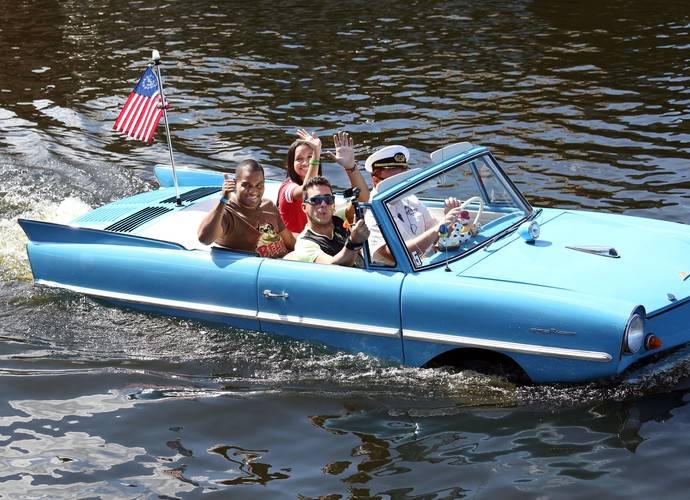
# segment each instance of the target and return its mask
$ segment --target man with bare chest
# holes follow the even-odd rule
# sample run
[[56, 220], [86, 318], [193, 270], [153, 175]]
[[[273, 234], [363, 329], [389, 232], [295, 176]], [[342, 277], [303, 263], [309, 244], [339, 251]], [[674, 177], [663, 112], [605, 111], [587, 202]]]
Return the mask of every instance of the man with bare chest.
[[198, 232], [199, 242], [206, 244], [214, 243], [237, 250], [252, 251], [264, 257], [280, 258], [294, 248], [295, 239], [292, 233], [285, 227], [274, 203], [267, 199], [263, 199], [265, 179], [263, 169], [255, 160], [248, 159], [242, 162], [236, 169], [234, 180], [226, 175], [222, 190], [222, 195], [217, 205], [209, 212], [201, 223]]

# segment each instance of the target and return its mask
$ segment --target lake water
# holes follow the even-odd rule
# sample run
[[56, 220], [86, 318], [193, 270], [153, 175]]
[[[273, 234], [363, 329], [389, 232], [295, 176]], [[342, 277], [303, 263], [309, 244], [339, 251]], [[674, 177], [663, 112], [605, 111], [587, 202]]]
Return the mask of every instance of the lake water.
[[[533, 205], [592, 209], [690, 223], [690, 12], [686, 2], [417, 1], [407, 2], [184, 2], [19, 0], [4, 3], [0, 37], [0, 496], [4, 498], [499, 498], [686, 497], [690, 482], [690, 350], [686, 349], [613, 382], [570, 386], [552, 385], [516, 388], [498, 379], [392, 366], [375, 359], [265, 335], [112, 308], [78, 295], [34, 288], [17, 217], [67, 221], [93, 207], [154, 187], [153, 164], [169, 162], [162, 124], [152, 145], [125, 140], [111, 131], [117, 113], [155, 47], [161, 52], [176, 163], [208, 169], [232, 169], [238, 160], [252, 156], [267, 166], [271, 177], [281, 178], [284, 155], [298, 127], [319, 132], [329, 148], [332, 133], [345, 128], [354, 136], [360, 161], [381, 144], [403, 143], [412, 149], [412, 163], [445, 144], [465, 140], [489, 146]], [[345, 179], [333, 164], [324, 172], [342, 186]], [[641, 240], [654, 259], [654, 241]]]

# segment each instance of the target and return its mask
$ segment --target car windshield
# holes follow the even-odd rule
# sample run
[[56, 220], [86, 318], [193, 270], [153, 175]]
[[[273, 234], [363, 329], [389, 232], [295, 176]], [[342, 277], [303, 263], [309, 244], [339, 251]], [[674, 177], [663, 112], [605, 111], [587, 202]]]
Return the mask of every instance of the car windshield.
[[[454, 259], [479, 247], [508, 230], [513, 229], [530, 214], [531, 208], [502, 173], [491, 155], [485, 154], [452, 166], [384, 203], [400, 238], [406, 242], [405, 248], [415, 268], [421, 268], [438, 264], [447, 260]], [[457, 224], [443, 224], [436, 243], [436, 237], [424, 240], [423, 233], [439, 226], [444, 220], [444, 201], [449, 198], [455, 198], [460, 201], [462, 209]]]

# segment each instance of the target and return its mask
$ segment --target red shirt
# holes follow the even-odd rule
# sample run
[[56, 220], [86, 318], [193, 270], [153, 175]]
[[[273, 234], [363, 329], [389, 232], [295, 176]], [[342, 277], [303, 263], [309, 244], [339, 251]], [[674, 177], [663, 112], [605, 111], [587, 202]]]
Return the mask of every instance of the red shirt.
[[278, 207], [280, 215], [286, 227], [293, 233], [301, 233], [306, 225], [307, 219], [306, 215], [302, 209], [302, 199], [294, 199], [294, 190], [300, 186], [288, 178], [280, 186], [278, 194]]

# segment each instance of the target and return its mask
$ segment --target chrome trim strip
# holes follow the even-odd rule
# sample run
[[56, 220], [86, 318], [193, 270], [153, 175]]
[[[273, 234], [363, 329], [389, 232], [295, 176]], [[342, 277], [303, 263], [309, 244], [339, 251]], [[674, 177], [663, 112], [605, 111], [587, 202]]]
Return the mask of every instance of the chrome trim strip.
[[344, 331], [356, 333], [399, 338], [400, 332], [399, 328], [374, 326], [365, 324], [351, 323], [318, 319], [291, 315], [283, 315], [272, 313], [263, 313], [253, 310], [221, 306], [140, 295], [102, 290], [98, 289], [64, 284], [52, 281], [39, 279], [34, 282], [39, 285], [69, 290], [77, 293], [116, 300], [161, 306], [193, 311], [211, 313], [288, 324]]
[[467, 337], [412, 330], [403, 329], [403, 339], [415, 340], [446, 344], [465, 347], [471, 347], [488, 348], [497, 350], [544, 356], [549, 356], [599, 362], [608, 362], [612, 360], [612, 356], [605, 352], [588, 351], [575, 349], [552, 347], [536, 345]]
[[261, 320], [303, 326], [345, 331], [355, 333], [392, 337], [399, 337], [401, 331], [397, 328], [391, 327], [371, 326], [373, 325], [328, 320], [291, 315], [286, 315], [273, 313], [259, 312], [258, 317]]
[[213, 313], [245, 318], [256, 319], [257, 315], [257, 311], [253, 310], [221, 306], [177, 300], [160, 298], [142, 295], [108, 291], [104, 290], [64, 284], [52, 281], [39, 279], [34, 282], [40, 285], [56, 288], [60, 288], [91, 296], [100, 297], [129, 302], [169, 307], [193, 311]]
[[586, 253], [613, 258], [620, 258], [618, 251], [614, 247], [602, 246], [566, 246], [565, 248]]

